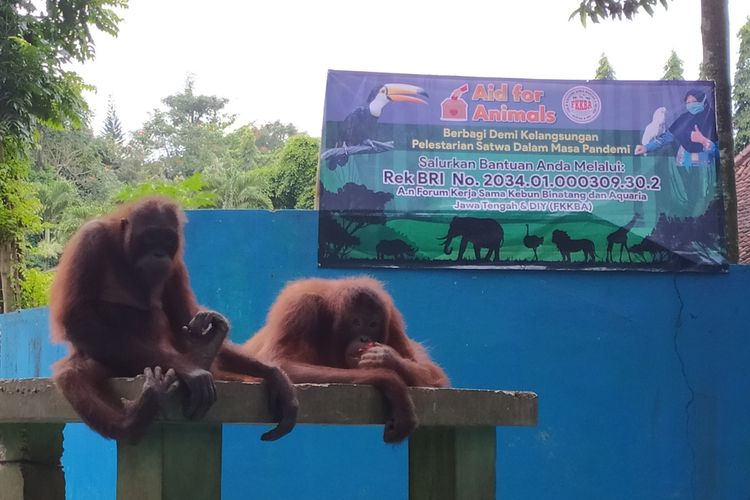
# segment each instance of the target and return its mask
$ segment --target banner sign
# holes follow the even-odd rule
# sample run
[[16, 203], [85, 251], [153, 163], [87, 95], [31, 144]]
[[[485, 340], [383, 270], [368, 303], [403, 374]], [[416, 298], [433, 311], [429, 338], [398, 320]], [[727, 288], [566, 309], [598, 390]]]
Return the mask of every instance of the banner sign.
[[573, 81], [454, 77], [333, 71], [328, 74], [320, 164], [319, 264], [323, 266], [456, 267], [670, 270], [726, 270], [722, 199], [717, 177], [718, 156], [713, 83], [702, 81]]

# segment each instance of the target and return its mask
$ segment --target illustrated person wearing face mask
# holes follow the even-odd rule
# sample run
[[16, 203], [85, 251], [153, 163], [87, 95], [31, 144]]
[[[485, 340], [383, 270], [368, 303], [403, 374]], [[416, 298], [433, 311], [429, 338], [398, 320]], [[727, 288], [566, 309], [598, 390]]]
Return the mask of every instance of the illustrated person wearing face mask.
[[668, 144], [675, 143], [679, 145], [676, 157], [677, 165], [685, 168], [713, 166], [718, 149], [714, 114], [707, 102], [705, 92], [698, 90], [689, 90], [685, 97], [686, 112], [680, 115], [665, 132], [651, 140], [647, 145], [640, 144], [635, 147], [635, 155], [641, 155], [655, 151]]
[[677, 117], [668, 129], [645, 144], [635, 146], [634, 155], [642, 155], [656, 151], [666, 146], [677, 149], [674, 161], [665, 161], [668, 157], [654, 158], [655, 172], [662, 180], [661, 191], [654, 193], [655, 213], [690, 221], [705, 214], [718, 197], [717, 170], [718, 149], [714, 110], [704, 91], [692, 88], [684, 96], [685, 111]]

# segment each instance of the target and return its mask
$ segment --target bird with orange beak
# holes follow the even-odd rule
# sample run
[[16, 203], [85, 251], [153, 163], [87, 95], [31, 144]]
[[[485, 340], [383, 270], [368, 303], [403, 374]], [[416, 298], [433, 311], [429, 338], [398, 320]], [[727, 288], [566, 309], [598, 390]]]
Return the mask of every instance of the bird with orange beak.
[[343, 148], [365, 144], [371, 144], [375, 139], [375, 134], [377, 122], [381, 115], [384, 107], [391, 102], [408, 102], [420, 104], [427, 104], [428, 94], [420, 87], [408, 84], [388, 83], [374, 89], [370, 93], [366, 104], [358, 107], [345, 118], [337, 138], [336, 147]]

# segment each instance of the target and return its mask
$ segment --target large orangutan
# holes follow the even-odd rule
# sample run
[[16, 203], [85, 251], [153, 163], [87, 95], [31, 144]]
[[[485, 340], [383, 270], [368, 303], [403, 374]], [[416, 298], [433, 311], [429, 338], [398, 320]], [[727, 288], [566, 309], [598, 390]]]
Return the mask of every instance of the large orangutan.
[[443, 370], [432, 362], [425, 349], [418, 343], [407, 337], [403, 319], [390, 296], [378, 281], [364, 276], [337, 280], [309, 279], [292, 282], [283, 289], [268, 313], [266, 324], [242, 346], [245, 352], [267, 362], [277, 364], [284, 369], [295, 383], [350, 383], [374, 385], [382, 391], [390, 406], [391, 417], [385, 425], [384, 438], [385, 442], [398, 442], [408, 436], [418, 423], [406, 386], [448, 387], [449, 382]]
[[[52, 289], [50, 306], [52, 335], [55, 340], [68, 342], [70, 354], [54, 366], [54, 379], [82, 420], [105, 437], [130, 440], [140, 437], [159, 412], [168, 395], [180, 384], [185, 386], [184, 414], [189, 418], [201, 418], [216, 400], [214, 379], [245, 380], [257, 377], [265, 379], [268, 385], [272, 407], [280, 418], [279, 424], [261, 437], [265, 440], [277, 439], [294, 428], [298, 407], [295, 389], [284, 371], [249, 356], [225, 339], [229, 326], [225, 318], [218, 313], [201, 309], [191, 289], [182, 255], [184, 214], [174, 203], [160, 198], [151, 198], [122, 208], [115, 213], [87, 223], [74, 235], [63, 253]], [[121, 401], [108, 389], [107, 380], [112, 377], [132, 377], [143, 373], [146, 377], [140, 395], [133, 401]]]

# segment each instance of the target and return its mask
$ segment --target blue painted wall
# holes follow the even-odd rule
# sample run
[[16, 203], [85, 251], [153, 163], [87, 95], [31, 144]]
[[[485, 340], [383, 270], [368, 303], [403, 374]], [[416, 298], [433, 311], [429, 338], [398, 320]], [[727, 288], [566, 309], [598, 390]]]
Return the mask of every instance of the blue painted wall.
[[[500, 428], [498, 434], [498, 497], [514, 499], [745, 499], [750, 497], [750, 390], [750, 343], [747, 335], [750, 313], [744, 294], [750, 287], [750, 268], [735, 265], [727, 275], [568, 272], [371, 270], [370, 274], [384, 281], [405, 315], [411, 335], [428, 346], [434, 358], [443, 365], [457, 387], [533, 390], [540, 395], [539, 424], [536, 428]], [[302, 426], [280, 441], [266, 444], [257, 440], [264, 428], [251, 426], [225, 426], [223, 499], [283, 499], [406, 499], [406, 446], [383, 445], [379, 428], [350, 429]], [[234, 341], [242, 341], [260, 326], [271, 301], [286, 281], [300, 277], [351, 275], [350, 271], [316, 268], [316, 216], [314, 212], [190, 211], [186, 255], [194, 288], [201, 302], [226, 314], [232, 320]], [[65, 452], [69, 499], [114, 499], [115, 447], [78, 424], [66, 429]], [[0, 377], [44, 375], [61, 350], [47, 344], [45, 309], [0, 316]]]

